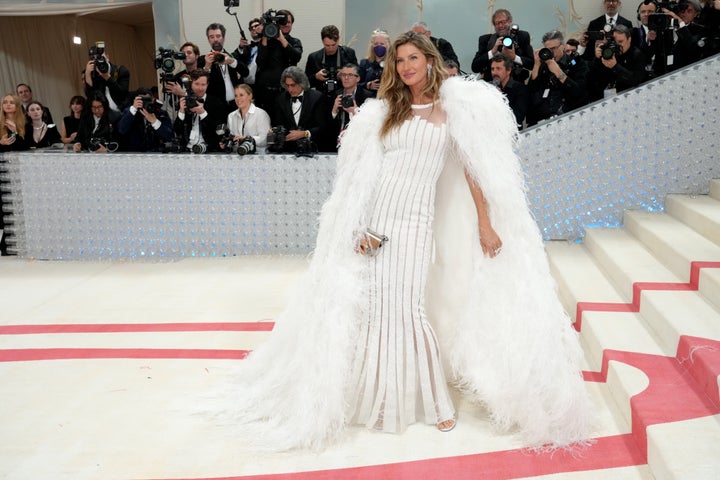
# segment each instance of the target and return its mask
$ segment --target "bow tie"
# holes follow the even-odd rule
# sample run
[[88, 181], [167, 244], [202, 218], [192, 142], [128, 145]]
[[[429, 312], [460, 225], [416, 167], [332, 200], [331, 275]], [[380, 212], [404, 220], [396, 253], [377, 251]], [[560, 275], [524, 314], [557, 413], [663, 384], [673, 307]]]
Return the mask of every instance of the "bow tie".
[[292, 103], [301, 102], [302, 102], [303, 97], [301, 94], [300, 96], [294, 97], [292, 97]]

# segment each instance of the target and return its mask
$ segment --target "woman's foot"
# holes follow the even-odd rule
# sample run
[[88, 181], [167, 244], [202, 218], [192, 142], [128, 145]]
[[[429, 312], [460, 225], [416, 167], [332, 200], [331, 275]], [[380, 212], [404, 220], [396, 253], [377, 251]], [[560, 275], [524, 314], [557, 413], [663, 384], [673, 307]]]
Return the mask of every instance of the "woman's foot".
[[456, 425], [456, 420], [453, 418], [437, 423], [437, 427], [439, 431], [444, 432], [448, 432], [452, 430]]

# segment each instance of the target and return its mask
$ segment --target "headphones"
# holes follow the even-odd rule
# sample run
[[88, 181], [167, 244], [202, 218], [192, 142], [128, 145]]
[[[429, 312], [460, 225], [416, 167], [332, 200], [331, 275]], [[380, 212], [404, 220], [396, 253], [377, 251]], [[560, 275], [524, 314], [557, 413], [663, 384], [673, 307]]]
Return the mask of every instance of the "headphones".
[[646, 3], [642, 2], [638, 5], [637, 10], [637, 20], [640, 21], [641, 21], [641, 18], [639, 12], [640, 8]]

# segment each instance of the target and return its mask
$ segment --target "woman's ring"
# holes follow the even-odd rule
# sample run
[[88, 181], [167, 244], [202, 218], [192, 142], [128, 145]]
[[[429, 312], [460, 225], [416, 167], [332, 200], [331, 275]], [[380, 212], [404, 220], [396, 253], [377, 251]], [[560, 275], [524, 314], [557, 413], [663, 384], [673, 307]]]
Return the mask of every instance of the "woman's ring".
[[500, 253], [502, 249], [502, 247], [499, 247], [494, 250], [494, 254], [496, 255]]

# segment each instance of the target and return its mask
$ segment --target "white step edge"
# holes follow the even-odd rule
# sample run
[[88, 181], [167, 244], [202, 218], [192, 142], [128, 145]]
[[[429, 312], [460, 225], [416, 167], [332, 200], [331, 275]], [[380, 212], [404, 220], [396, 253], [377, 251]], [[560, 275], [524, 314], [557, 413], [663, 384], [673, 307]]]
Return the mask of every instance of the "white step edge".
[[652, 331], [667, 356], [675, 357], [677, 348], [681, 336], [692, 336], [711, 339], [720, 341], [720, 311], [696, 291], [644, 291], [641, 295], [641, 308], [640, 315]]
[[558, 294], [567, 313], [574, 322], [576, 314], [578, 302], [588, 302], [621, 303], [626, 302], [607, 277], [605, 273], [582, 244], [562, 241], [545, 242], [545, 248], [548, 258], [551, 272], [556, 282], [558, 289]]
[[705, 195], [692, 196], [686, 195], [667, 195], [665, 202], [665, 206], [666, 212], [690, 227], [700, 234], [713, 242], [720, 244], [720, 201]]
[[630, 400], [634, 396], [642, 392], [649, 386], [650, 382], [647, 376], [642, 370], [627, 364], [612, 360], [608, 362], [607, 386], [615, 402], [615, 406], [623, 421], [628, 422], [621, 427], [627, 427], [627, 431], [631, 431], [632, 420], [632, 416]]
[[626, 302], [632, 302], [633, 284], [637, 282], [664, 282], [679, 283], [683, 281], [670, 270], [646, 248], [646, 246], [631, 234], [623, 229], [588, 229], [585, 239], [585, 245], [588, 250], [607, 273], [609, 279], [614, 283]]
[[710, 190], [710, 196], [715, 199], [720, 201], [720, 179], [714, 179], [709, 182]]
[[720, 414], [696, 419], [665, 423], [649, 426], [647, 430], [648, 446], [648, 463], [656, 480], [717, 480], [720, 476]]
[[700, 271], [699, 282], [699, 292], [710, 302], [720, 309], [720, 269], [703, 269]]
[[[720, 245], [712, 242], [681, 222], [668, 215], [636, 211], [626, 211], [624, 218], [625, 228], [637, 238], [670, 270], [684, 282], [689, 282], [690, 274], [690, 262], [695, 261], [720, 261]], [[654, 281], [664, 281], [659, 279]]]

